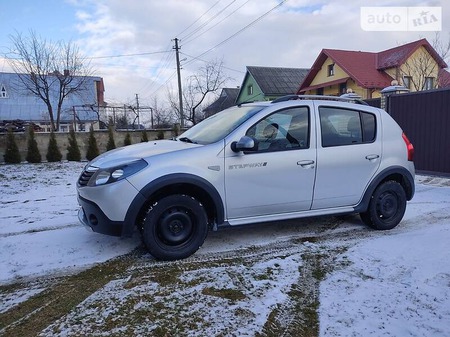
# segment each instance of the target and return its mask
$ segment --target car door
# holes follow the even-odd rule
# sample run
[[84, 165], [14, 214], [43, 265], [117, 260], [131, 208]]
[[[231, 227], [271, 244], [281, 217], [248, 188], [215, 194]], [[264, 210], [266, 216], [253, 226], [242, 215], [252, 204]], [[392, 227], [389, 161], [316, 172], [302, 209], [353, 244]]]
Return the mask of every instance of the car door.
[[317, 157], [317, 169], [316, 182], [312, 209], [316, 209], [349, 206], [357, 204], [369, 182], [376, 172], [380, 164], [382, 152], [380, 137], [378, 133], [380, 120], [374, 112], [366, 112], [361, 109], [342, 108], [338, 106], [322, 105], [318, 107], [317, 123], [319, 130]]
[[255, 147], [253, 151], [234, 153], [228, 145], [225, 157], [225, 181], [227, 217], [231, 224], [237, 223], [239, 218], [254, 217], [309, 210], [311, 206], [315, 174], [316, 153], [314, 136], [315, 132], [311, 125], [311, 120], [310, 106], [304, 105], [280, 110], [260, 120], [244, 131], [246, 135], [255, 140]]

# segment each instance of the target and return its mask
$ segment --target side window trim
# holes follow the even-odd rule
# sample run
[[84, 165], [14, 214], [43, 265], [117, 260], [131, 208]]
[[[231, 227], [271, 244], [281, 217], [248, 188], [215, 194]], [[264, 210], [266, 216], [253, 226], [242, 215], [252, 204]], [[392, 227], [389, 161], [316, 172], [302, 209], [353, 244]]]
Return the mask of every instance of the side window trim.
[[[321, 137], [321, 146], [325, 148], [327, 147], [344, 146], [352, 145], [367, 144], [375, 142], [377, 135], [377, 118], [376, 114], [366, 111], [356, 109], [352, 109], [333, 106], [327, 105], [319, 105], [318, 109]], [[334, 126], [328, 119], [326, 123], [321, 114], [325, 112], [323, 109], [328, 109], [339, 110], [356, 113], [359, 121], [359, 130], [361, 134], [360, 139], [362, 140], [355, 142], [345, 142], [345, 138], [342, 138], [342, 143], [336, 141], [339, 135], [338, 129], [337, 131]], [[367, 119], [363, 117], [364, 115], [373, 117], [373, 129], [370, 133], [374, 135], [367, 141], [368, 126], [369, 127]], [[331, 135], [335, 137], [335, 142], [333, 143]], [[331, 139], [325, 140], [324, 135], [329, 137]], [[353, 121], [353, 125], [358, 124], [357, 122]], [[351, 126], [347, 126], [348, 129]], [[326, 132], [324, 131], [326, 128]], [[351, 119], [352, 117], [348, 118]]]
[[[276, 111], [266, 116], [255, 123], [246, 130], [246, 135], [255, 139], [256, 146], [259, 146], [257, 136], [252, 132], [256, 133], [260, 123], [265, 123], [266, 125], [264, 129], [271, 126], [277, 129], [275, 137], [284, 141], [288, 145], [285, 147], [276, 149], [270, 148], [264, 149], [257, 149], [253, 151], [246, 151], [245, 154], [274, 152], [296, 150], [309, 149], [311, 145], [311, 107], [308, 105], [302, 105], [300, 106], [296, 106], [284, 108]], [[296, 116], [293, 112], [288, 127], [279, 124], [274, 121], [272, 117], [278, 114], [282, 114], [289, 115], [289, 110], [293, 111], [296, 109], [305, 109], [306, 115], [306, 129], [302, 129], [302, 132], [306, 133], [304, 142], [299, 140], [291, 135], [293, 118], [302, 116], [300, 111]]]

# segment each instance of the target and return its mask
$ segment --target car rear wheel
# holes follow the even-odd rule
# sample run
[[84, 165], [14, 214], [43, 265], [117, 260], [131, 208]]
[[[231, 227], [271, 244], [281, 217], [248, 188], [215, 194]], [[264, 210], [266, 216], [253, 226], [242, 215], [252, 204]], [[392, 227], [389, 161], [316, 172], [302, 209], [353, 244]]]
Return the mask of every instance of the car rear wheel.
[[203, 243], [206, 237], [208, 230], [208, 222], [206, 213], [201, 203], [192, 197], [185, 195], [171, 195], [161, 199], [153, 204], [147, 212], [144, 221], [142, 234], [143, 240], [148, 250], [156, 259], [163, 260], [173, 260], [186, 258], [196, 252]]
[[382, 230], [387, 230], [396, 227], [403, 217], [406, 209], [406, 195], [402, 186], [397, 181], [387, 181], [378, 186], [375, 190], [370, 201], [367, 211], [360, 214], [362, 221], [367, 225], [375, 229]]

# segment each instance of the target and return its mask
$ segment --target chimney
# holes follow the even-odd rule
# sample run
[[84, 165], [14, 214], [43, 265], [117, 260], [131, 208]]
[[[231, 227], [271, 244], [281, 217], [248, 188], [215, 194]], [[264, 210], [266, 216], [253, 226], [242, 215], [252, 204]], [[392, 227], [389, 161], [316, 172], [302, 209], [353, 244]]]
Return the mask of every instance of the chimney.
[[70, 76], [70, 71], [67, 69], [64, 70], [64, 75], [65, 77]]

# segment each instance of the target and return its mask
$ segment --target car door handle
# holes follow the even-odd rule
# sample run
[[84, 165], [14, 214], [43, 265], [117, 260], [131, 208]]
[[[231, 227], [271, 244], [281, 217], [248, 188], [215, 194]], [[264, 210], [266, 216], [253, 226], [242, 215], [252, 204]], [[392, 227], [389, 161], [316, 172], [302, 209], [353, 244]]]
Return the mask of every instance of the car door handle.
[[305, 160], [301, 161], [299, 161], [298, 160], [297, 165], [304, 167], [305, 168], [311, 167], [311, 168], [315, 167], [313, 166], [315, 162], [312, 160]]
[[374, 161], [380, 157], [380, 156], [376, 154], [371, 154], [373, 155], [367, 155], [365, 158], [370, 161]]

